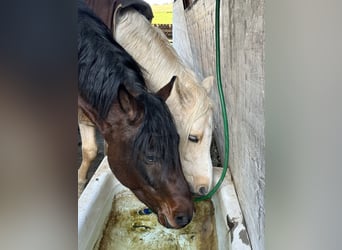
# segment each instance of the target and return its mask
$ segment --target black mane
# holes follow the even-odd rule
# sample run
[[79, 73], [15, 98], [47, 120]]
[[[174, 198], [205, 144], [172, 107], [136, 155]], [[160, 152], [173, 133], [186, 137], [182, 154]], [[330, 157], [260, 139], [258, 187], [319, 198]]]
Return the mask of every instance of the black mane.
[[111, 106], [116, 98], [119, 86], [122, 84], [132, 93], [140, 93], [145, 87], [145, 82], [139, 66], [127, 52], [113, 39], [111, 31], [107, 27], [85, 4], [83, 1], [78, 1], [78, 55], [79, 79], [78, 88], [80, 96], [92, 106], [96, 109], [102, 119], [105, 119]]
[[[105, 26], [103, 22], [92, 13], [84, 3], [79, 1], [78, 12], [78, 43], [79, 77], [78, 89], [81, 97], [95, 108], [99, 114], [101, 119], [105, 119], [113, 102], [117, 97], [119, 86], [123, 84], [129, 92], [135, 96], [138, 102], [144, 106], [144, 120], [133, 142], [133, 157], [137, 160], [141, 154], [145, 156], [152, 152], [158, 159], [156, 160], [162, 164], [164, 173], [172, 166], [179, 166], [179, 157], [178, 148], [179, 138], [171, 113], [163, 100], [158, 96], [147, 91], [144, 79], [139, 66], [135, 61], [112, 37], [111, 31]], [[146, 176], [146, 170], [139, 168], [142, 173]]]

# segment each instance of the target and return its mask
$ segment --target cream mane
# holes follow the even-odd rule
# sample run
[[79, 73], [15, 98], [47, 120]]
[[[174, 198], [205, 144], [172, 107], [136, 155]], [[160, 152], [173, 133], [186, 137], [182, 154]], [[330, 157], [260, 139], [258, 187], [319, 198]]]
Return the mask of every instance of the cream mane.
[[[121, 45], [129, 52], [134, 51], [134, 57], [143, 68], [149, 69], [153, 69], [146, 78], [154, 82], [150, 86], [154, 92], [167, 83], [173, 75], [178, 75], [182, 80], [185, 76], [188, 80], [181, 83], [186, 85], [190, 84], [200, 87], [197, 83], [199, 82], [194, 73], [189, 69], [184, 64], [181, 60], [163, 32], [159, 29], [151, 25], [149, 21], [135, 10], [127, 10], [121, 14], [116, 22], [115, 32], [114, 36], [121, 44], [121, 41], [128, 41]], [[152, 54], [153, 51], [153, 60], [145, 54], [149, 53]], [[164, 59], [168, 57], [168, 61]], [[149, 74], [146, 71], [145, 74]]]

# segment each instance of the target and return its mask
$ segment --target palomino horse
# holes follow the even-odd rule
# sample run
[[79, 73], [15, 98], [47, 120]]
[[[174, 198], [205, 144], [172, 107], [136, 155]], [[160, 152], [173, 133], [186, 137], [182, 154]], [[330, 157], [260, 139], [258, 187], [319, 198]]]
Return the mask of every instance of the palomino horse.
[[[200, 84], [193, 71], [185, 65], [170, 44], [166, 36], [157, 28], [152, 26], [150, 22], [150, 13], [144, 5], [139, 11], [136, 2], [132, 8], [127, 7], [116, 10], [113, 10], [113, 14], [104, 12], [104, 4], [111, 1], [89, 0], [85, 0], [96, 12], [103, 19], [108, 20], [108, 16], [112, 18], [113, 24], [107, 24], [108, 27], [112, 27], [114, 37], [119, 44], [145, 69], [144, 74], [148, 88], [154, 92], [158, 91], [172, 76], [176, 75], [177, 79], [170, 96], [166, 102], [175, 120], [177, 130], [180, 136], [180, 140], [179, 151], [184, 174], [191, 187], [191, 191], [197, 194], [204, 195], [208, 192], [212, 184], [212, 178], [213, 172], [210, 154], [210, 148], [212, 137], [213, 122], [212, 103], [208, 95], [213, 85], [213, 76], [208, 77]], [[96, 149], [96, 144], [93, 143], [89, 146]], [[132, 1], [121, 0], [125, 4]]]
[[114, 40], [110, 31], [83, 3], [79, 1], [78, 12], [78, 53], [79, 63], [78, 106], [87, 117], [96, 125], [108, 144], [107, 158], [113, 172], [120, 182], [127, 187], [158, 216], [159, 222], [167, 228], [181, 228], [188, 224], [192, 218], [194, 207], [189, 187], [183, 174], [178, 151], [179, 137], [170, 112], [164, 100], [169, 97], [175, 77], [162, 89], [156, 94], [149, 93], [146, 88], [143, 76], [138, 65], [128, 53], [118, 44]]

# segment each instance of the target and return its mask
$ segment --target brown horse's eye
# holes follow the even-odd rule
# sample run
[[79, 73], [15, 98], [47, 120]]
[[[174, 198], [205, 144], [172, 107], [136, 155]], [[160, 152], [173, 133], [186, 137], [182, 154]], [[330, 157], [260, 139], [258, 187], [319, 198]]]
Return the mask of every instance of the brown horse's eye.
[[145, 159], [147, 164], [151, 164], [155, 162], [156, 161], [156, 157], [151, 155], [147, 155]]
[[188, 140], [189, 138], [189, 141], [196, 143], [200, 142], [199, 141], [198, 137], [194, 135], [189, 135]]

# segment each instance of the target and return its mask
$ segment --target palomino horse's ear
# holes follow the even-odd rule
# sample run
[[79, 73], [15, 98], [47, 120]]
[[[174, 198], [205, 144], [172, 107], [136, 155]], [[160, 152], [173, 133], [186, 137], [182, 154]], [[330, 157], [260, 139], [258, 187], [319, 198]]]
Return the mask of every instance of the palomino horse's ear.
[[78, 105], [81, 110], [86, 116], [92, 122], [96, 125], [101, 133], [104, 134], [109, 127], [108, 123], [102, 119], [100, 119], [98, 112], [89, 104], [85, 101], [82, 97], [78, 96]]
[[[174, 82], [174, 90], [173, 92], [175, 97], [174, 99], [178, 100], [178, 103], [184, 108], [189, 107], [190, 104], [191, 106], [194, 99], [194, 96], [192, 90], [187, 88], [192, 88], [184, 84], [183, 86], [180, 82], [180, 78], [178, 77], [177, 77]], [[185, 80], [184, 82], [186, 82]]]
[[206, 90], [209, 95], [213, 86], [214, 78], [213, 76], [210, 76], [206, 78], [202, 81], [202, 85]]
[[172, 90], [172, 89], [174, 85], [174, 83], [177, 78], [176, 76], [173, 76], [168, 84], [167, 84], [159, 90], [156, 94], [160, 97], [161, 97], [165, 102], [170, 95]]

